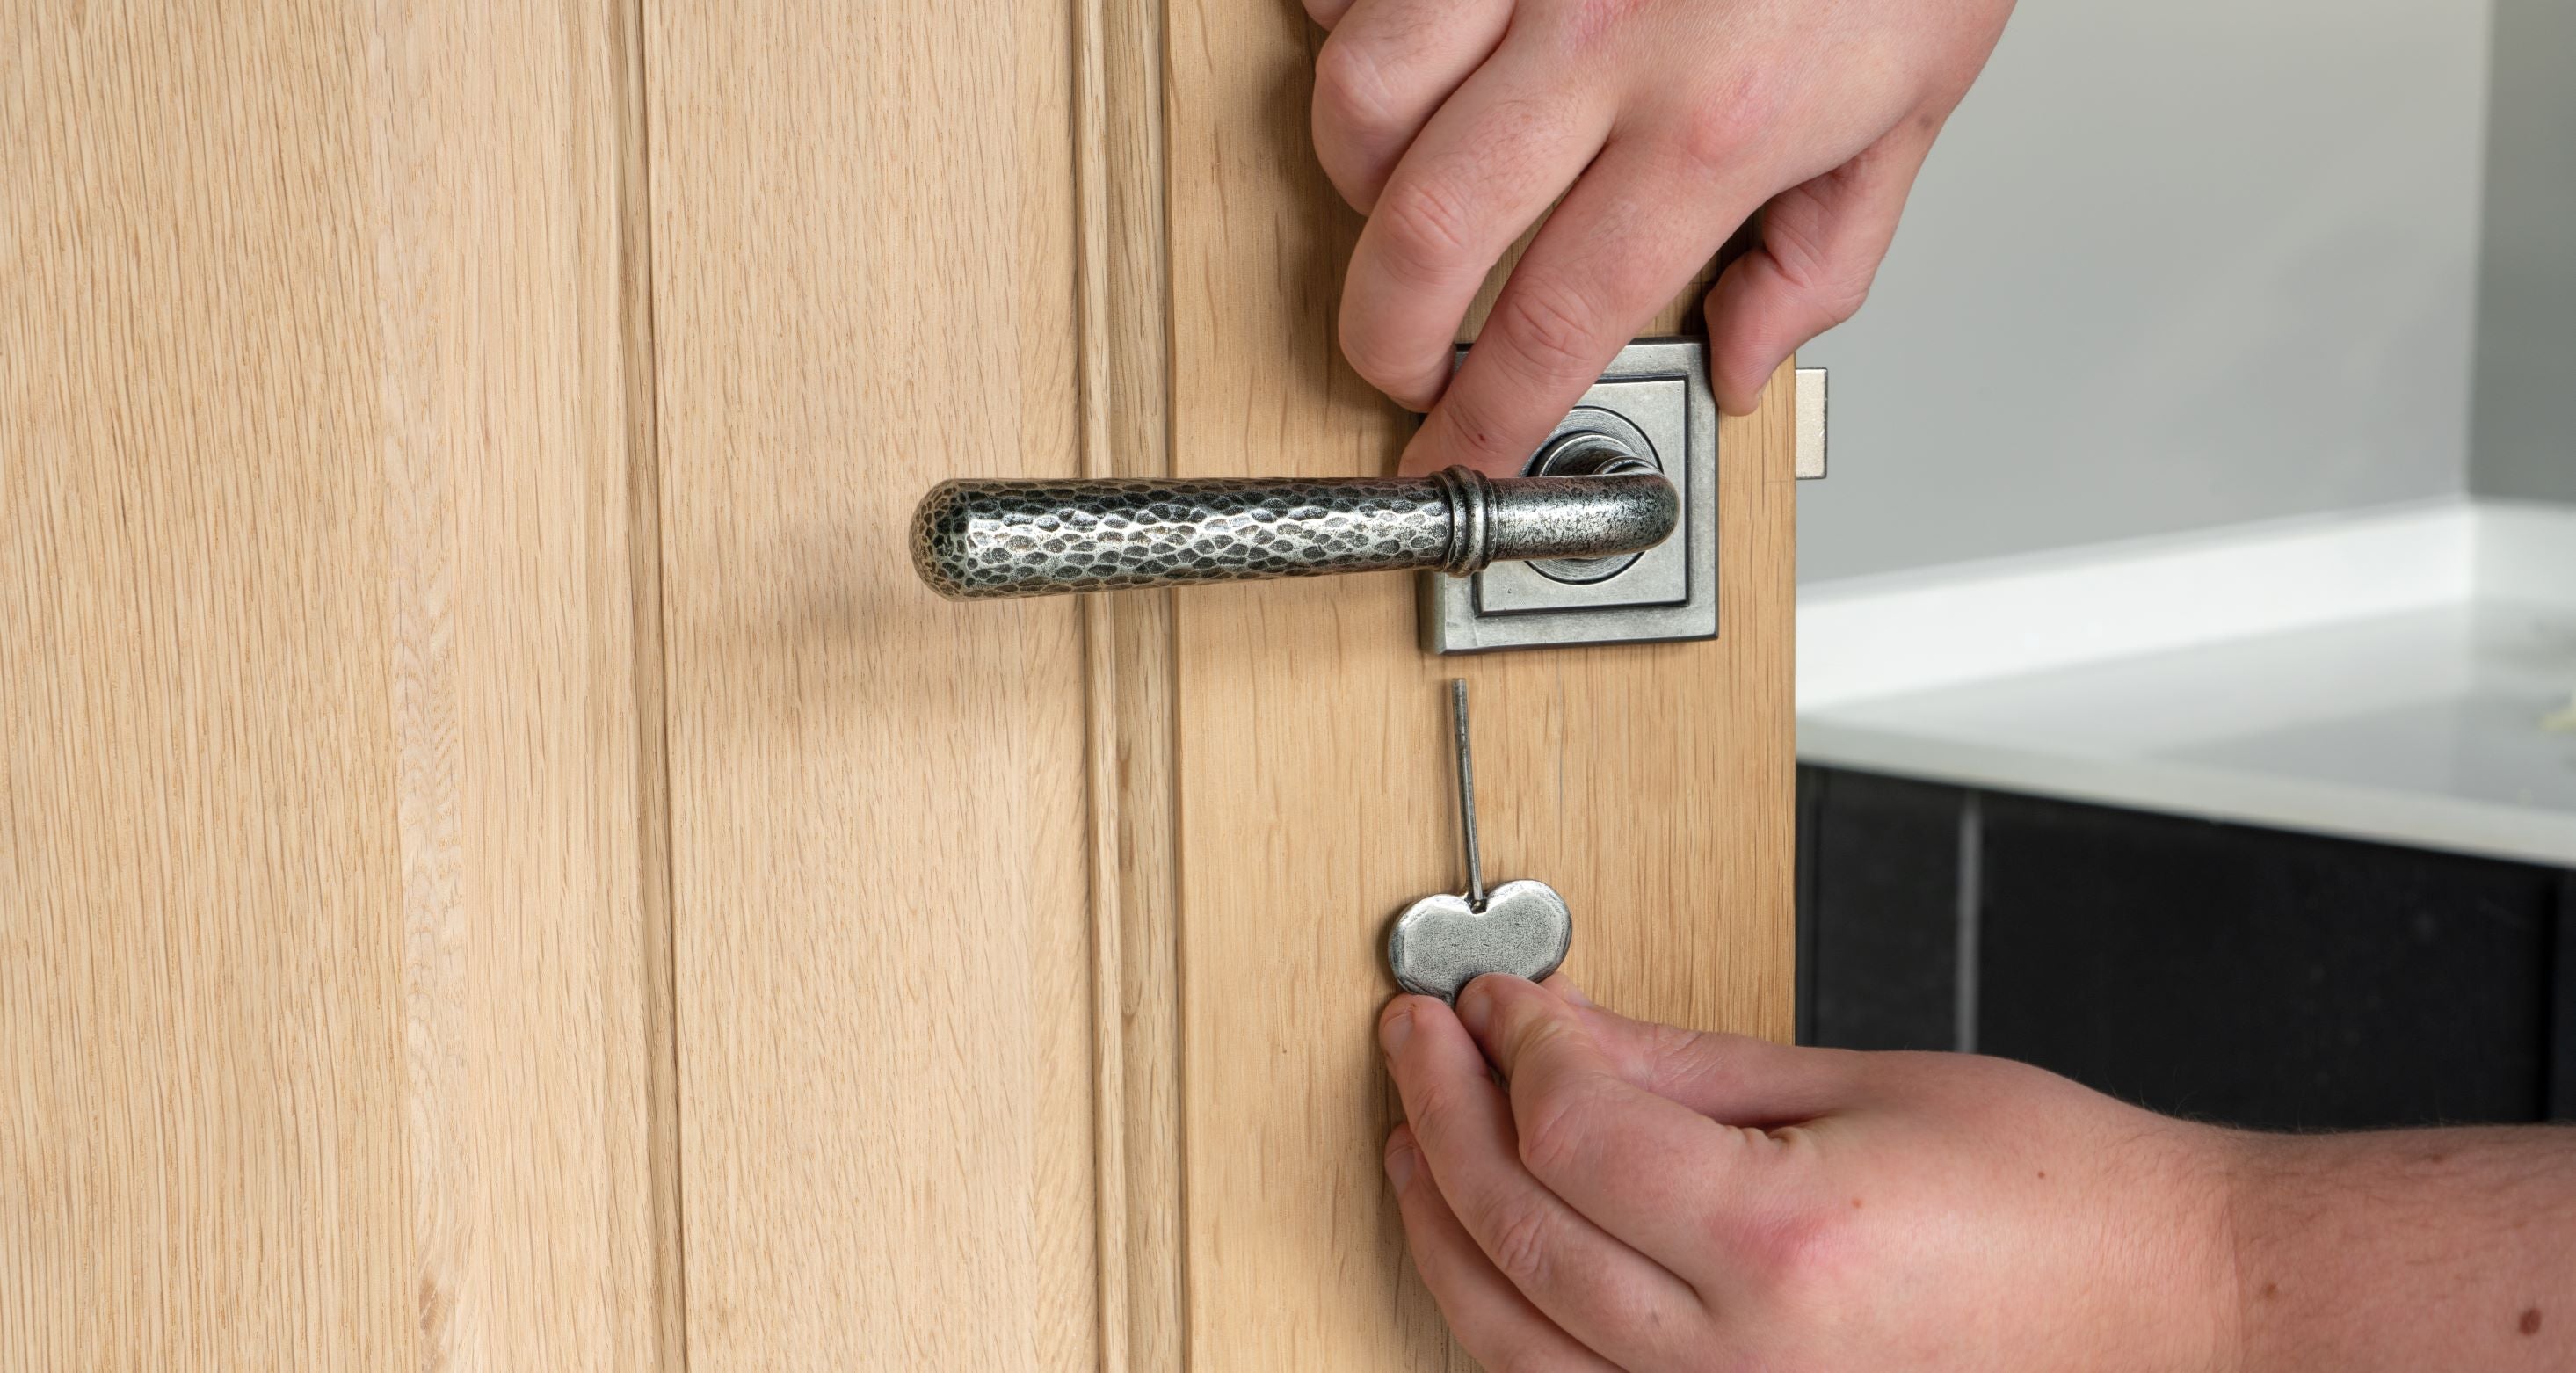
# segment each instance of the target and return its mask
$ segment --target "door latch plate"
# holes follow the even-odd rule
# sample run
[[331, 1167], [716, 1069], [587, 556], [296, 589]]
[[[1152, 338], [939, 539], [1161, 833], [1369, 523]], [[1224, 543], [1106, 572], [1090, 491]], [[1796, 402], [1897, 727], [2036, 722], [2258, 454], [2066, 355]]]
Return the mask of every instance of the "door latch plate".
[[1608, 575], [1541, 564], [1499, 563], [1467, 579], [1431, 572], [1421, 573], [1421, 632], [1426, 651], [1451, 654], [1558, 645], [1705, 639], [1718, 634], [1717, 409], [1708, 383], [1705, 343], [1699, 339], [1644, 339], [1625, 348], [1524, 466], [1524, 475], [1539, 475], [1540, 460], [1565, 435], [1603, 434], [1661, 470], [1680, 495], [1681, 519], [1672, 538]]

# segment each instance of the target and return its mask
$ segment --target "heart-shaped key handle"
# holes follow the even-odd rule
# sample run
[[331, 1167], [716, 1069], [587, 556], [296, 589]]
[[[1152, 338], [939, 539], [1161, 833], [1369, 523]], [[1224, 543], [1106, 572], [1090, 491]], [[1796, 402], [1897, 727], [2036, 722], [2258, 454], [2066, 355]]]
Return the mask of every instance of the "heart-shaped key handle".
[[1451, 681], [1461, 832], [1468, 883], [1465, 894], [1439, 893], [1419, 899], [1397, 916], [1388, 934], [1387, 957], [1391, 972], [1404, 991], [1452, 1001], [1475, 976], [1503, 972], [1536, 981], [1553, 973], [1564, 961], [1572, 936], [1570, 910], [1560, 894], [1543, 882], [1514, 879], [1487, 893], [1483, 879], [1475, 819], [1471, 741], [1465, 683], [1462, 679]]
[[1475, 911], [1465, 896], [1442, 893], [1420, 899], [1398, 916], [1388, 937], [1388, 962], [1397, 982], [1405, 991], [1452, 1001], [1470, 980], [1488, 973], [1506, 973], [1538, 981], [1557, 971], [1570, 947], [1572, 928], [1569, 906], [1551, 886], [1531, 879], [1503, 882], [1489, 894], [1484, 911]]

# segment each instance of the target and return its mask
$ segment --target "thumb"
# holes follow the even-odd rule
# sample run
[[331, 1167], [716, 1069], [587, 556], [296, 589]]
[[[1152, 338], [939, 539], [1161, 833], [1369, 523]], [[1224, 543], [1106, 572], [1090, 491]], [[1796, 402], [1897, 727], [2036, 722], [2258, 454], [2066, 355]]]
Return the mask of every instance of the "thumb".
[[1769, 377], [1799, 346], [1857, 313], [1890, 244], [1909, 191], [1942, 121], [1936, 117], [1908, 121], [1840, 167], [1779, 194], [1762, 211], [1760, 245], [1728, 266], [1706, 299], [1705, 312], [1710, 336], [1712, 385], [1722, 410], [1732, 415], [1752, 412]]
[[1845, 1106], [1854, 1095], [1861, 1059], [1845, 1051], [1790, 1047], [1747, 1036], [1693, 1030], [1629, 1018], [1596, 1006], [1560, 974], [1543, 985], [1566, 1000], [1615, 1074], [1631, 1084], [1725, 1124], [1761, 1128], [1815, 1119]]

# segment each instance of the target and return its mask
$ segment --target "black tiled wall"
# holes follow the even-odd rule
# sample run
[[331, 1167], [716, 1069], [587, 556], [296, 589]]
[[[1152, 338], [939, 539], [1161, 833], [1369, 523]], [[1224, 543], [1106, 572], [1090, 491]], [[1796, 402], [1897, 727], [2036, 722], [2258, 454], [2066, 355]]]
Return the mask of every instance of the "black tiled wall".
[[1802, 912], [1803, 954], [1810, 952], [1801, 1008], [1815, 1042], [1850, 1048], [1930, 1050], [1956, 1048], [1961, 793], [1955, 789], [1858, 773], [1824, 773], [1808, 768], [1801, 777], [1806, 805], [1799, 852], [1808, 882]]
[[2539, 867], [1811, 768], [1800, 773], [1801, 1035], [1807, 1042], [1857, 1048], [1973, 1048], [2035, 1063], [2154, 1108], [2255, 1127], [2318, 1128], [2576, 1118], [2576, 874]]

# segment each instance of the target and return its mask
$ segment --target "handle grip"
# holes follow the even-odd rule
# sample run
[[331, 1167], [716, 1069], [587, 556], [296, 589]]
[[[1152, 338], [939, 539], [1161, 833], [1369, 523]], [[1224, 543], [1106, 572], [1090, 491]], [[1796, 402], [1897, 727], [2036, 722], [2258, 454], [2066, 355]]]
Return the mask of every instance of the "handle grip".
[[1595, 557], [1642, 551], [1669, 538], [1680, 518], [1676, 489], [1658, 473], [1494, 479], [1462, 466], [1431, 477], [1404, 479], [1245, 479], [951, 480], [932, 489], [914, 511], [910, 542], [917, 572], [932, 589], [951, 599], [981, 599], [1428, 567], [1467, 577], [1498, 560]]

